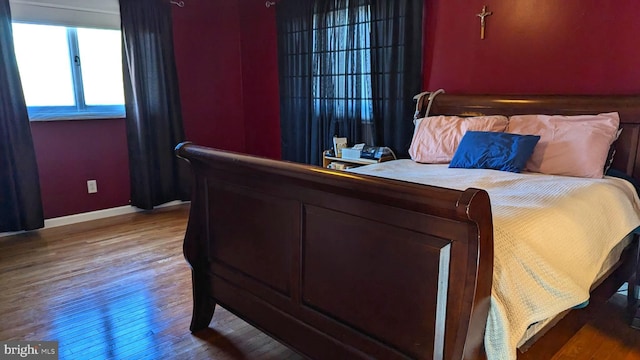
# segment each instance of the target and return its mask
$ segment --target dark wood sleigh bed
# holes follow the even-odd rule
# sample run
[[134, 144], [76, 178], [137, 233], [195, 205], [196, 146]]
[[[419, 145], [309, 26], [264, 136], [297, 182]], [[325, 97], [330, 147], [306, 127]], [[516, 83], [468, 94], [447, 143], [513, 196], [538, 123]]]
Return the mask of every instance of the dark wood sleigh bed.
[[[190, 330], [195, 331], [208, 327], [217, 303], [310, 359], [395, 358], [415, 358], [474, 359], [484, 357], [483, 336], [489, 307], [493, 266], [493, 230], [489, 195], [481, 189], [452, 190], [231, 153], [185, 143], [177, 146], [177, 154], [190, 163], [194, 176], [191, 210], [184, 246], [184, 254], [192, 269], [194, 309]], [[619, 111], [623, 131], [616, 143], [615, 168], [640, 180], [640, 96], [481, 96], [444, 94], [437, 96], [429, 113], [443, 115], [590, 114]], [[638, 283], [638, 242], [635, 238], [608, 277], [593, 289], [592, 304], [606, 301], [626, 280]]]

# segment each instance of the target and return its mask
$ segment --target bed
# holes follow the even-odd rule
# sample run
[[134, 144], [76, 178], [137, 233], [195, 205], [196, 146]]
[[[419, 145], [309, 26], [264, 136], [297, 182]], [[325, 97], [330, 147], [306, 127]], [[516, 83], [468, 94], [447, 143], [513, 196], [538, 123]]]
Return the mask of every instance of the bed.
[[[309, 358], [365, 358], [476, 359], [485, 357], [485, 332], [491, 311], [494, 264], [494, 226], [489, 192], [476, 188], [454, 189], [265, 159], [211, 149], [187, 143], [177, 146], [177, 154], [190, 163], [194, 176], [191, 211], [184, 244], [184, 254], [192, 269], [193, 297], [192, 332], [208, 327], [216, 305], [220, 305]], [[618, 111], [623, 130], [616, 142], [613, 167], [634, 178], [639, 178], [640, 98], [635, 96], [504, 96], [438, 95], [429, 114], [459, 115], [588, 114]], [[623, 247], [617, 247], [620, 254], [592, 285], [591, 302], [605, 301], [627, 280], [636, 285], [638, 279], [638, 239], [630, 238]], [[562, 315], [546, 320], [537, 333], [545, 333]], [[524, 345], [535, 352], [537, 334]], [[630, 291], [630, 307], [635, 302]]]

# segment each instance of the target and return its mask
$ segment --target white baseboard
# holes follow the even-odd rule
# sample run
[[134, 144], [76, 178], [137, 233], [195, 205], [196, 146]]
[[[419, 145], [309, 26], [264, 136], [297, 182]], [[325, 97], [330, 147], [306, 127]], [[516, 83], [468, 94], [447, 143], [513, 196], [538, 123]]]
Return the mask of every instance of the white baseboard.
[[49, 219], [46, 219], [44, 229], [67, 225], [88, 221], [100, 219], [115, 216], [133, 213], [137, 212], [141, 210], [129, 205], [119, 207], [106, 209], [71, 215]]
[[[106, 209], [71, 215], [49, 219], [45, 219], [44, 224], [44, 228], [38, 230], [46, 229], [88, 221], [106, 218], [121, 215], [144, 211], [144, 210], [128, 205], [124, 206]], [[155, 207], [156, 209], [190, 203], [183, 201], [173, 201]], [[23, 231], [19, 232], [10, 232], [0, 233], [0, 237], [9, 236], [25, 232]]]

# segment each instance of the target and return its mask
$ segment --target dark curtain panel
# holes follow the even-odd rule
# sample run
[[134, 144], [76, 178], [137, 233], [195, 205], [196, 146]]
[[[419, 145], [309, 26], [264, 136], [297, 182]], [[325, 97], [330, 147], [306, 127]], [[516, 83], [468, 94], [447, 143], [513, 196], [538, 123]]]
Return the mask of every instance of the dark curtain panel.
[[408, 156], [408, 149], [410, 145], [414, 126], [412, 122], [415, 105], [412, 100], [413, 96], [421, 91], [422, 85], [422, 38], [423, 32], [422, 21], [424, 0], [372, 0], [371, 16], [372, 20], [372, 61], [373, 107], [376, 144], [391, 147], [398, 156], [404, 157]]
[[10, 8], [8, 0], [0, 0], [0, 232], [30, 230], [43, 227], [44, 223], [38, 172], [27, 110], [15, 57], [12, 33]]
[[120, 10], [123, 41], [123, 64], [125, 95], [127, 132], [131, 180], [131, 197], [132, 205], [144, 209], [151, 209], [155, 206], [174, 200], [188, 200], [189, 179], [187, 170], [182, 163], [174, 154], [174, 147], [184, 139], [178, 84], [173, 49], [171, 5], [168, 1], [152, 0], [120, 0]]
[[322, 127], [313, 120], [312, 79], [313, 19], [313, 1], [283, 0], [277, 4], [276, 11], [278, 38], [280, 102], [280, 111], [282, 159], [286, 160], [304, 163], [318, 163], [323, 144], [320, 140], [322, 131]]
[[285, 160], [316, 164], [320, 164], [322, 151], [331, 148], [333, 135], [347, 137], [350, 143], [372, 142], [373, 111], [371, 88], [370, 35], [370, 15], [369, 0], [326, 0], [306, 1], [284, 0], [277, 4], [277, 15], [279, 50], [281, 114], [282, 154]]
[[332, 147], [332, 136], [337, 135], [348, 138], [350, 144], [367, 142], [371, 145], [372, 139], [364, 136], [372, 126], [373, 117], [370, 50], [371, 52], [370, 31], [371, 24], [369, 0], [317, 0], [314, 19], [313, 60], [313, 92], [315, 121], [321, 125], [323, 149]]
[[421, 91], [422, 45], [422, 22], [423, 0], [281, 0], [277, 6], [277, 15], [280, 69], [282, 150], [284, 159], [319, 165], [322, 150], [331, 148], [333, 135], [347, 137], [350, 144], [363, 142], [371, 145], [388, 146], [399, 155], [407, 155], [413, 131], [413, 95]]

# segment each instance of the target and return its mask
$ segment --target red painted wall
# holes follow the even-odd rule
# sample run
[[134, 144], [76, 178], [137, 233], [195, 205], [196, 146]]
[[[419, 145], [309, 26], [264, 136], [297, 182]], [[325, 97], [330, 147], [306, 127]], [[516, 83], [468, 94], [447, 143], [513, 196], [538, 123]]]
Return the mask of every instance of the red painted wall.
[[[629, 0], [610, 2], [591, 0], [538, 1], [534, 0], [495, 0], [490, 3], [476, 1], [426, 0], [424, 63], [424, 89], [444, 88], [451, 93], [574, 93], [627, 94], [640, 93], [640, 48], [636, 40], [640, 35], [640, 2]], [[173, 10], [176, 61], [178, 70], [186, 137], [199, 144], [275, 158], [280, 158], [279, 107], [275, 8], [265, 9], [263, 0], [230, 0], [226, 1], [194, 1]], [[31, 123], [41, 178], [45, 216], [49, 218], [129, 204], [128, 166], [124, 120], [114, 120]], [[479, 19], [475, 16], [486, 3], [494, 14], [487, 18], [486, 40], [479, 40]], [[97, 179], [99, 192], [92, 195], [86, 193], [87, 179]]]
[[211, 1], [192, 2], [183, 8], [173, 8], [174, 48], [179, 79], [184, 123], [187, 139], [198, 144], [273, 158], [280, 158], [279, 98], [277, 60], [277, 40], [274, 8], [267, 9], [263, 0], [231, 0], [215, 2]]
[[264, 0], [245, 0], [240, 2], [241, 26], [242, 72], [243, 101], [245, 125], [246, 152], [251, 154], [278, 159], [281, 159], [280, 126], [280, 111], [278, 77], [277, 31], [275, 15], [276, 7], [266, 8]]
[[184, 8], [173, 7], [174, 49], [180, 89], [182, 109], [186, 138], [194, 143], [217, 148], [242, 152], [246, 150], [242, 82], [241, 32], [239, 0], [227, 1], [189, 1]]
[[[88, 120], [32, 122], [31, 127], [39, 171], [42, 197], [45, 218], [51, 218], [109, 208], [128, 205], [130, 196], [129, 173], [125, 124], [123, 119], [110, 119], [106, 120]], [[87, 181], [91, 179], [97, 180], [98, 193], [92, 194], [87, 193]]]
[[[174, 8], [175, 51], [180, 83], [185, 131], [188, 139], [201, 144], [236, 151], [245, 151], [245, 136], [243, 98], [240, 13], [238, 1], [204, 1], [190, 3], [184, 8]], [[39, 171], [45, 219], [121, 206], [129, 204], [130, 192], [126, 132], [124, 119], [101, 120], [37, 122], [31, 124]], [[98, 194], [87, 194], [86, 180], [97, 179]], [[259, 124], [266, 134], [273, 128]], [[256, 152], [269, 154], [262, 149], [258, 144]]]
[[[424, 89], [443, 88], [451, 93], [491, 93], [636, 94], [640, 92], [640, 47], [637, 40], [640, 36], [640, 2], [633, 0], [606, 1], [590, 0], [517, 0], [471, 1], [427, 0], [427, 21], [425, 29], [425, 48]], [[493, 14], [487, 18], [486, 39], [480, 41], [480, 21], [476, 15], [485, 3]]]

